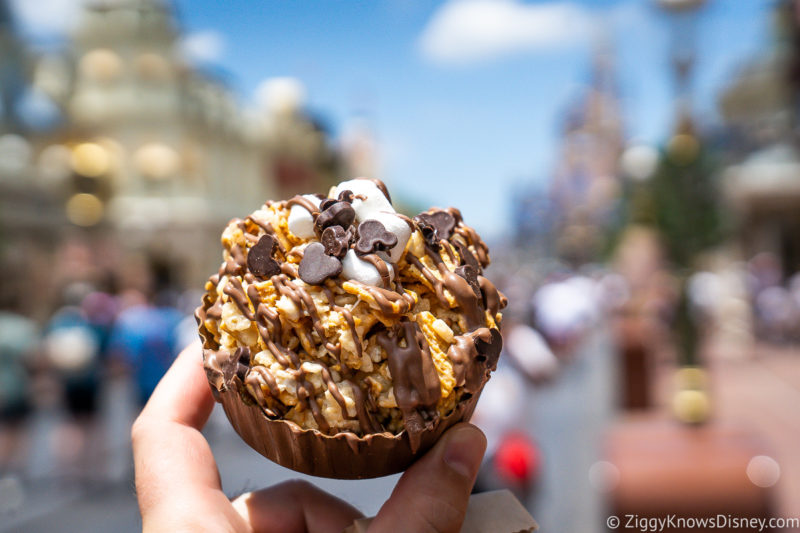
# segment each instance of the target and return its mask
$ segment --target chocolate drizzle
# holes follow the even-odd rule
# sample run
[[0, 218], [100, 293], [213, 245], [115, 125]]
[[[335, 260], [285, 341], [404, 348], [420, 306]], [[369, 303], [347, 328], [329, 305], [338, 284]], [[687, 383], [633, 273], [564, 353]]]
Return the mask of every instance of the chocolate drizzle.
[[[410, 439], [412, 451], [416, 450], [420, 441], [420, 434], [426, 429], [426, 421], [431, 419], [435, 411], [435, 407], [441, 396], [441, 384], [431, 356], [430, 349], [418, 325], [414, 322], [400, 322], [392, 331], [381, 332], [377, 338], [378, 342], [388, 355], [388, 362], [393, 381], [394, 393], [397, 403], [403, 414], [404, 423]], [[406, 346], [400, 346], [404, 340]]]
[[454, 374], [457, 386], [463, 386], [466, 393], [475, 393], [479, 391], [483, 383], [487, 379], [489, 370], [494, 370], [500, 351], [501, 342], [498, 330], [482, 327], [463, 335], [457, 336], [446, 354], [453, 364]]
[[383, 287], [389, 287], [391, 280], [391, 271], [386, 261], [376, 254], [363, 255], [362, 259], [370, 263], [375, 267], [381, 277]]
[[386, 186], [384, 182], [379, 179], [375, 178], [358, 178], [361, 179], [365, 179], [370, 181], [384, 194], [386, 198], [391, 205], [392, 201], [390, 195]]
[[397, 292], [368, 285], [352, 280], [348, 282], [355, 285], [372, 296], [380, 312], [387, 317], [397, 317], [409, 313], [415, 304], [414, 297], [406, 293], [400, 294]]
[[313, 215], [319, 214], [319, 208], [310, 200], [301, 195], [297, 195], [292, 198], [286, 202], [286, 206], [290, 208], [295, 205], [302, 207], [306, 210]]

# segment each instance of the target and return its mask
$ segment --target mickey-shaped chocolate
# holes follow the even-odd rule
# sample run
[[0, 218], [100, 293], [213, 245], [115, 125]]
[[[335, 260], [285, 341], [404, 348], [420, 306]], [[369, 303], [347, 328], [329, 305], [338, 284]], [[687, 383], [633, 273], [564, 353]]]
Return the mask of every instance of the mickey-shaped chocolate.
[[342, 263], [338, 258], [325, 254], [325, 246], [319, 242], [313, 242], [305, 248], [303, 257], [299, 265], [298, 273], [300, 278], [306, 283], [313, 285], [320, 285], [327, 279], [336, 276], [342, 272]]
[[397, 245], [398, 240], [396, 235], [388, 231], [380, 221], [372, 219], [368, 219], [360, 223], [357, 230], [358, 240], [353, 248], [357, 254], [364, 255], [379, 251], [386, 251]]
[[256, 276], [263, 279], [267, 279], [280, 273], [280, 264], [271, 256], [277, 244], [274, 237], [270, 235], [263, 235], [255, 245], [249, 249], [247, 257], [247, 268]]
[[324, 247], [327, 255], [333, 256], [341, 259], [345, 255], [354, 236], [354, 231], [352, 226], [345, 231], [342, 226], [328, 226], [322, 233], [320, 240]]
[[[429, 244], [434, 245], [439, 241], [449, 239], [456, 224], [455, 218], [448, 212], [442, 210], [438, 210], [431, 213], [422, 213], [413, 218], [416, 223], [417, 223], [421, 230], [425, 239]], [[433, 229], [435, 233], [434, 235], [429, 228]]]
[[355, 212], [351, 205], [344, 201], [330, 199], [324, 201], [320, 206], [321, 211], [315, 221], [315, 228], [320, 235], [326, 227], [337, 225], [347, 228], [352, 224], [355, 219]]

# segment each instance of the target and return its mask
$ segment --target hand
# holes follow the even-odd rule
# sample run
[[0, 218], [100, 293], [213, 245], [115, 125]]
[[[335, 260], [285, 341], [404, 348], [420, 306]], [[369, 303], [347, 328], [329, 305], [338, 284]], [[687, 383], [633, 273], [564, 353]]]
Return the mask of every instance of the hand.
[[[199, 343], [183, 351], [163, 378], [132, 427], [132, 435], [137, 495], [145, 532], [207, 531], [222, 532], [340, 533], [362, 514], [354, 507], [304, 481], [290, 481], [243, 495], [231, 501], [223, 493], [218, 469], [210, 448], [200, 431], [210, 415], [214, 404], [203, 368]], [[436, 445], [403, 474], [389, 499], [383, 506], [370, 527], [370, 532], [459, 532], [468, 500], [486, 445], [485, 436], [476, 428], [468, 424], [458, 424], [445, 433]]]

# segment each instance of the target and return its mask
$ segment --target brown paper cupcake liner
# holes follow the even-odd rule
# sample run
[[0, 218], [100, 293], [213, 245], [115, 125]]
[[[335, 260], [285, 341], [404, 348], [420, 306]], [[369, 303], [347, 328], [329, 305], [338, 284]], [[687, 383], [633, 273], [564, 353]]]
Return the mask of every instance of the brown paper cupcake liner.
[[[236, 356], [213, 345], [213, 335], [205, 328], [204, 319], [209, 303], [206, 298], [196, 312], [203, 344], [204, 362], [210, 387], [216, 401], [220, 402], [235, 431], [253, 449], [277, 464], [308, 475], [339, 479], [362, 479], [380, 477], [402, 472], [433, 446], [445, 431], [458, 422], [470, 420], [484, 385], [489, 378], [488, 371], [476, 393], [462, 399], [450, 414], [432, 419], [420, 434], [418, 446], [413, 447], [407, 430], [395, 435], [388, 432], [371, 434], [361, 437], [351, 432], [342, 432], [331, 436], [314, 429], [304, 429], [292, 421], [270, 419], [258, 405], [247, 403], [242, 397], [242, 381], [248, 369]], [[494, 342], [502, 344], [502, 338], [496, 334]], [[494, 370], [495, 360], [490, 366]], [[497, 345], [496, 354], [501, 350]]]
[[430, 427], [422, 434], [419, 448], [413, 453], [406, 430], [396, 435], [387, 432], [367, 435], [362, 438], [348, 431], [329, 436], [313, 429], [303, 429], [291, 421], [269, 419], [257, 406], [245, 404], [236, 390], [230, 389], [218, 394], [218, 399], [235, 430], [250, 447], [277, 464], [302, 473], [314, 476], [341, 479], [360, 479], [380, 477], [404, 471], [418, 458], [434, 445], [446, 429], [461, 421], [469, 421], [478, 399], [477, 394], [459, 403], [449, 415], [435, 419]]

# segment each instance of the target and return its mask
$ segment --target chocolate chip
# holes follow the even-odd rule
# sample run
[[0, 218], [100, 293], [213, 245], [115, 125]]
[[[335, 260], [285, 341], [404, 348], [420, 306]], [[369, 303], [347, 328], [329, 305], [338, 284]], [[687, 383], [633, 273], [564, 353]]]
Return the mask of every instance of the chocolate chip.
[[339, 200], [331, 198], [325, 198], [325, 199], [321, 201], [319, 208], [320, 212], [324, 211], [325, 210], [333, 205], [339, 201]]
[[[435, 238], [435, 243], [436, 241], [449, 239], [456, 224], [455, 218], [449, 213], [443, 210], [439, 210], [432, 213], [423, 213], [416, 216], [414, 220], [420, 227], [423, 232], [423, 237], [426, 237], [426, 242], [430, 238]], [[425, 235], [426, 231], [430, 234], [429, 230], [423, 230], [422, 227], [432, 227], [435, 231], [435, 236], [431, 237]]]
[[249, 369], [250, 365], [250, 352], [249, 348], [245, 347], [241, 347], [237, 349], [238, 357], [236, 372], [236, 374], [242, 382], [244, 381], [246, 373]]
[[341, 191], [338, 197], [338, 201], [343, 201], [351, 204], [354, 198], [354, 193], [350, 190], [344, 190], [342, 191]]
[[340, 226], [328, 226], [322, 233], [320, 240], [324, 247], [327, 255], [333, 256], [341, 259], [346, 253], [352, 240], [354, 233], [352, 226], [346, 231]]
[[437, 248], [438, 242], [436, 231], [434, 227], [429, 225], [422, 220], [416, 220], [418, 226], [423, 238], [428, 245], [433, 248]]
[[250, 362], [250, 349], [246, 347], [240, 347], [232, 354], [230, 354], [228, 358], [222, 362], [222, 369], [225, 385], [231, 387], [234, 377], [238, 377], [242, 382], [249, 368]]
[[354, 247], [357, 254], [364, 255], [379, 251], [386, 251], [397, 245], [398, 240], [396, 235], [388, 231], [380, 221], [371, 219], [359, 224], [357, 232], [359, 238]]
[[480, 299], [482, 295], [478, 278], [478, 271], [470, 265], [463, 265], [458, 267], [454, 270], [455, 274], [465, 279], [469, 285], [476, 297]]
[[493, 370], [495, 369], [502, 349], [502, 337], [498, 329], [492, 328], [490, 331], [491, 339], [488, 343], [479, 337], [476, 337], [475, 343], [479, 354], [485, 356], [486, 360], [486, 368]]
[[470, 266], [474, 268], [476, 272], [481, 273], [482, 269], [478, 261], [472, 253], [467, 246], [458, 240], [455, 240], [454, 244], [457, 249], [459, 254], [461, 258], [462, 263]]
[[269, 278], [280, 273], [280, 264], [271, 256], [277, 244], [275, 238], [270, 235], [263, 235], [255, 245], [249, 249], [247, 257], [247, 268], [256, 276], [263, 279]]
[[336, 276], [342, 272], [342, 262], [337, 258], [325, 254], [325, 247], [319, 242], [313, 242], [306, 247], [298, 271], [299, 277], [305, 282], [311, 285], [320, 285], [327, 279]]
[[326, 228], [330, 226], [337, 225], [347, 228], [352, 224], [355, 218], [355, 212], [351, 205], [346, 202], [341, 202], [333, 199], [333, 203], [323, 202], [320, 207], [321, 211], [315, 222], [315, 227], [320, 234]]

